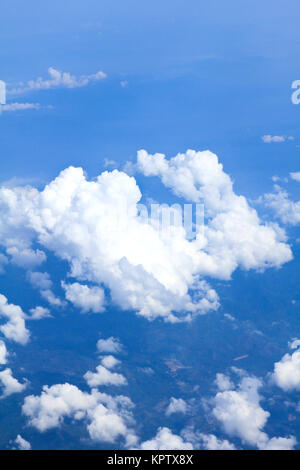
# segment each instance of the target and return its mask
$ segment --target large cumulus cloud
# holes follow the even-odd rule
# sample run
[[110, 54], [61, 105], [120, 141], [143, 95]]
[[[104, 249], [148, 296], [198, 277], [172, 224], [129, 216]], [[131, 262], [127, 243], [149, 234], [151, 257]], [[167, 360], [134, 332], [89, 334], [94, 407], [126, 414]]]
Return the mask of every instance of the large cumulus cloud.
[[132, 309], [150, 320], [160, 316], [169, 321], [189, 320], [195, 315], [205, 313], [219, 306], [218, 297], [205, 278], [229, 279], [233, 271], [239, 267], [259, 270], [274, 266], [278, 267], [292, 258], [291, 250], [287, 244], [281, 230], [261, 223], [256, 211], [250, 207], [246, 199], [234, 193], [231, 179], [224, 171], [216, 155], [209, 152], [197, 152], [191, 151], [168, 160], [162, 154], [150, 155], [141, 150], [138, 155], [138, 169], [146, 175], [159, 176], [164, 184], [189, 202], [204, 201], [207, 218], [207, 225], [204, 232], [189, 241], [184, 227], [176, 226], [162, 233], [155, 223], [147, 223], [137, 210], [142, 195], [135, 179], [120, 171], [104, 172], [94, 180], [89, 181], [81, 168], [71, 167], [61, 172], [59, 176], [41, 191], [31, 187], [0, 189], [0, 239], [8, 257], [14, 248], [20, 251], [36, 249], [33, 244], [38, 243], [39, 247], [53, 251], [56, 255], [70, 263], [72, 276], [78, 281], [87, 281], [100, 287], [108, 287], [112, 301], [124, 309]]

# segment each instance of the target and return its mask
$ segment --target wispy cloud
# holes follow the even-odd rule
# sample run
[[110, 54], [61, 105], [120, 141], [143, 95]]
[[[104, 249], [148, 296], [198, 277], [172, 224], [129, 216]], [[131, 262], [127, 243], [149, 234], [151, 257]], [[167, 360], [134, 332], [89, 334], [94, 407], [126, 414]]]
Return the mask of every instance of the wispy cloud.
[[12, 103], [1, 106], [1, 110], [4, 111], [14, 112], [16, 111], [23, 110], [27, 110], [31, 109], [38, 110], [40, 109], [40, 104], [38, 103], [21, 103], [15, 102], [13, 103]]
[[300, 182], [300, 172], [290, 172], [290, 178], [298, 182]]
[[75, 88], [82, 87], [87, 85], [91, 82], [99, 81], [107, 77], [103, 71], [99, 71], [93, 74], [87, 75], [81, 75], [77, 77], [73, 75], [68, 72], [63, 72], [52, 67], [49, 67], [48, 70], [49, 77], [45, 79], [39, 76], [36, 80], [31, 80], [25, 83], [20, 83], [18, 87], [10, 90], [9, 93], [12, 94], [19, 94], [28, 91], [34, 90], [38, 90], [56, 88]]
[[104, 161], [104, 167], [114, 166], [118, 165], [117, 164], [115, 160], [111, 160], [107, 158], [105, 158]]
[[6, 85], [4, 81], [0, 80], [0, 105], [2, 105], [6, 104]]
[[262, 136], [262, 139], [264, 143], [282, 143], [282, 142], [294, 140], [294, 137], [292, 136], [287, 136], [289, 137], [284, 136], [280, 136], [276, 135], [273, 136], [269, 134], [270, 135], [266, 135]]

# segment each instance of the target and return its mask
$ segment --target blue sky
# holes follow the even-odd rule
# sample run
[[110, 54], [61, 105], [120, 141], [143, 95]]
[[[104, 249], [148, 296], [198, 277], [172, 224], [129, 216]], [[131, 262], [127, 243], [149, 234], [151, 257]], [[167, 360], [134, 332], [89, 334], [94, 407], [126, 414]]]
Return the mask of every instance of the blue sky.
[[[166, 0], [149, 2], [133, 0], [39, 1], [3, 0], [1, 5], [0, 56], [0, 79], [7, 83], [7, 102], [0, 116], [1, 167], [0, 188], [0, 260], [1, 276], [0, 321], [18, 316], [18, 334], [1, 328], [0, 349], [10, 352], [0, 371], [3, 398], [0, 407], [3, 412], [1, 448], [149, 448], [269, 448], [299, 448], [300, 432], [297, 420], [300, 379], [300, 352], [296, 343], [299, 329], [299, 230], [300, 216], [299, 189], [299, 129], [300, 107], [291, 102], [292, 82], [300, 78], [299, 2]], [[122, 202], [136, 204], [139, 185], [143, 202], [184, 203], [204, 201], [208, 226], [206, 244], [187, 244], [181, 233], [163, 242], [143, 229], [140, 219], [134, 219], [126, 233], [108, 235], [108, 227]], [[49, 417], [42, 395], [60, 394], [69, 411]], [[119, 380], [127, 380], [126, 397], [132, 401], [120, 406], [114, 387]], [[123, 346], [112, 351], [100, 349], [97, 340], [117, 338]], [[100, 381], [92, 388], [86, 375], [95, 381], [108, 380], [103, 389], [113, 398], [109, 406], [103, 399]], [[117, 426], [108, 425], [99, 410], [104, 403]], [[87, 403], [85, 409], [69, 407], [70, 396]], [[242, 402], [249, 410], [250, 422], [244, 421], [239, 414]], [[44, 308], [39, 322], [29, 318], [36, 307]], [[60, 172], [71, 166], [83, 168], [87, 176], [70, 169], [53, 182]], [[106, 368], [103, 358], [112, 355], [120, 362]], [[294, 377], [285, 375], [286, 361]], [[25, 319], [31, 337], [26, 343]], [[117, 171], [95, 179], [102, 171]], [[183, 156], [179, 164], [173, 157], [180, 152]], [[222, 410], [229, 413], [234, 418], [224, 418]], [[186, 322], [190, 307], [193, 320]], [[200, 304], [202, 296], [210, 308]], [[175, 412], [166, 411], [171, 402]], [[137, 158], [138, 150], [148, 151]], [[19, 382], [13, 382], [8, 369]], [[251, 430], [253, 420], [260, 424]]]
[[[49, 65], [76, 75], [93, 73], [101, 68], [107, 75], [107, 80], [95, 86], [74, 90], [52, 90], [22, 95], [23, 101], [40, 102], [42, 106], [52, 105], [53, 109], [43, 109], [37, 113], [31, 111], [18, 116], [6, 116], [1, 122], [1, 137], [3, 153], [10, 152], [10, 159], [2, 170], [3, 180], [13, 176], [41, 177], [48, 179], [70, 163], [82, 164], [91, 175], [97, 174], [104, 157], [122, 162], [134, 157], [138, 148], [145, 148], [173, 155], [188, 148], [209, 149], [222, 155], [222, 160], [239, 184], [253, 191], [257, 181], [263, 185], [271, 164], [275, 174], [285, 171], [286, 157], [292, 172], [298, 156], [295, 142], [285, 158], [286, 148], [266, 148], [261, 142], [261, 134], [295, 134], [299, 111], [290, 101], [292, 81], [298, 77], [298, 3], [249, 2], [209, 3], [189, 1], [187, 8], [182, 1], [150, 2], [85, 2], [27, 2], [3, 2], [2, 8], [4, 20], [1, 30], [1, 42], [6, 46], [1, 50], [2, 79], [11, 84], [46, 76]], [[129, 81], [126, 89], [120, 86], [120, 81]], [[13, 138], [17, 125], [18, 139]]]

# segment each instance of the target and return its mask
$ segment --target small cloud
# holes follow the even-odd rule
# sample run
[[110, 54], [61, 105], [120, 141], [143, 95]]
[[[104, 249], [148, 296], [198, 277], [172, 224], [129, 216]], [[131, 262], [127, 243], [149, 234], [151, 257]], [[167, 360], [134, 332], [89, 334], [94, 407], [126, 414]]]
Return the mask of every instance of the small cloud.
[[91, 440], [95, 442], [101, 442], [118, 445], [115, 442], [122, 437], [125, 441], [126, 448], [137, 444], [137, 439], [133, 427], [134, 423], [132, 412], [133, 404], [129, 398], [125, 396], [112, 396], [105, 393], [101, 393], [94, 389], [89, 393], [82, 391], [74, 385], [67, 383], [62, 384], [55, 384], [50, 387], [45, 385], [40, 396], [32, 395], [25, 397], [24, 403], [22, 407], [22, 412], [28, 419], [28, 424], [34, 427], [41, 432], [61, 426], [65, 419], [83, 420]]
[[127, 385], [127, 380], [123, 375], [118, 373], [112, 372], [108, 369], [102, 365], [96, 366], [96, 372], [87, 371], [84, 378], [88, 384], [91, 388], [106, 385], [111, 385], [118, 386]]
[[139, 448], [142, 450], [192, 450], [193, 448], [193, 444], [185, 440], [180, 436], [172, 433], [170, 429], [166, 427], [159, 427], [156, 436], [149, 440], [141, 443]]
[[68, 72], [63, 72], [56, 69], [50, 66], [48, 69], [49, 78], [45, 79], [40, 77], [35, 80], [30, 80], [25, 84], [21, 82], [17, 88], [10, 90], [10, 94], [17, 94], [22, 93], [28, 91], [45, 89], [58, 88], [75, 88], [82, 87], [87, 85], [91, 82], [99, 81], [107, 77], [103, 71], [99, 71], [93, 74], [87, 75], [81, 75], [77, 77], [73, 75]]
[[101, 365], [108, 369], [109, 369], [113, 368], [121, 362], [113, 356], [111, 355], [106, 355], [108, 356], [104, 356], [101, 360]]
[[[7, 322], [1, 325], [0, 330], [3, 335], [8, 339], [24, 345], [28, 342], [30, 334], [29, 333], [25, 326], [25, 315], [23, 311], [19, 305], [9, 304], [7, 299], [4, 295], [0, 294], [0, 317], [7, 319]], [[0, 377], [2, 373], [1, 371]]]
[[288, 178], [284, 177], [280, 177], [276, 175], [273, 175], [275, 176], [271, 176], [273, 177], [271, 178], [274, 183], [282, 182], [286, 183], [288, 182]]
[[295, 351], [291, 354], [287, 353], [282, 357], [280, 361], [274, 364], [274, 370], [272, 374], [272, 378], [274, 383], [280, 388], [286, 392], [295, 390], [296, 391], [300, 391], [300, 343], [299, 339], [294, 339], [289, 345], [290, 349]]
[[295, 338], [290, 342], [288, 344], [289, 348], [292, 349], [296, 349], [300, 347], [300, 340], [296, 338]]
[[31, 443], [26, 440], [19, 434], [15, 440], [14, 439], [13, 444], [17, 445], [17, 448], [14, 447], [13, 449], [16, 450], [31, 450]]
[[185, 400], [181, 399], [182, 398], [177, 399], [173, 397], [171, 397], [170, 402], [165, 412], [166, 416], [170, 416], [171, 414], [178, 413], [186, 414], [187, 412], [188, 406]]
[[116, 161], [108, 159], [109, 158], [105, 158], [104, 161], [104, 167], [106, 167], [106, 168], [110, 166], [116, 166]]
[[4, 398], [12, 394], [16, 393], [20, 393], [24, 391], [24, 390], [27, 386], [27, 382], [28, 381], [24, 380], [24, 383], [20, 383], [17, 379], [13, 377], [12, 372], [10, 368], [8, 368], [0, 372], [0, 382], [2, 389], [2, 394], [1, 398]]
[[103, 289], [97, 286], [90, 287], [76, 282], [71, 284], [68, 284], [62, 281], [61, 286], [65, 291], [65, 295], [66, 299], [70, 302], [76, 307], [80, 309], [82, 313], [92, 312], [95, 313], [100, 313], [104, 311], [105, 298], [105, 294]]
[[154, 370], [150, 367], [142, 367], [137, 369], [139, 370], [139, 371], [147, 375], [152, 375], [154, 374]]
[[270, 193], [266, 193], [259, 201], [274, 212], [276, 217], [281, 220], [284, 224], [297, 225], [300, 223], [300, 201], [296, 201], [290, 200], [287, 191], [286, 191], [275, 183], [274, 188], [274, 192]]
[[2, 365], [7, 363], [7, 359], [8, 353], [6, 347], [6, 346], [3, 340], [0, 340], [0, 364]]
[[290, 174], [290, 178], [298, 182], [300, 182], [300, 172], [291, 172]]
[[235, 321], [235, 317], [227, 313], [226, 314], [225, 312], [224, 317], [231, 321]]
[[16, 246], [11, 247], [7, 248], [6, 253], [11, 256], [10, 261], [11, 263], [24, 268], [30, 269], [41, 264], [46, 260], [46, 256], [43, 251], [38, 249], [34, 250], [30, 248], [25, 248], [23, 249]]
[[226, 375], [222, 373], [217, 373], [216, 376], [215, 382], [219, 390], [220, 391], [224, 391], [232, 389], [234, 387], [229, 377]]
[[38, 103], [23, 103], [13, 102], [15, 103], [6, 104], [1, 106], [1, 110], [3, 111], [12, 112], [32, 109], [35, 110], [39, 110], [40, 108], [40, 104]]
[[118, 353], [122, 351], [122, 346], [118, 339], [113, 337], [109, 337], [108, 339], [99, 339], [97, 343], [97, 348], [100, 353]]
[[241, 378], [238, 386], [235, 386], [225, 374], [221, 374], [221, 381], [217, 378], [221, 385], [225, 384], [225, 388], [219, 390], [212, 401], [214, 405], [212, 412], [217, 421], [221, 424], [223, 429], [228, 435], [238, 437], [246, 444], [257, 447], [261, 450], [268, 450], [272, 449], [283, 450], [292, 450], [296, 444], [296, 440], [293, 436], [285, 437], [276, 437], [270, 438], [268, 434], [263, 430], [270, 416], [269, 412], [263, 409], [260, 403], [263, 398], [259, 392], [263, 384], [262, 380], [256, 377], [247, 375], [246, 371], [234, 369]]
[[121, 80], [120, 84], [122, 88], [123, 88], [127, 87], [128, 83], [128, 81], [126, 80], [122, 81]]
[[48, 273], [44, 272], [45, 273], [39, 272], [28, 272], [27, 276], [29, 281], [33, 287], [39, 289], [42, 297], [53, 306], [60, 307], [65, 306], [64, 302], [59, 299], [59, 298], [55, 296], [51, 289], [53, 284], [50, 278]]
[[292, 141], [290, 140], [294, 140], [294, 137], [292, 136], [287, 136], [289, 137], [274, 135], [275, 136], [269, 135], [265, 135], [263, 136], [262, 137], [262, 141], [265, 143], [281, 143], [286, 141], [287, 140]]
[[4, 81], [0, 80], [0, 105], [5, 105], [6, 103], [6, 85]]
[[42, 306], [37, 306], [37, 307], [30, 309], [30, 316], [25, 317], [30, 320], [39, 320], [43, 318], [47, 318], [52, 317], [48, 308], [40, 307]]

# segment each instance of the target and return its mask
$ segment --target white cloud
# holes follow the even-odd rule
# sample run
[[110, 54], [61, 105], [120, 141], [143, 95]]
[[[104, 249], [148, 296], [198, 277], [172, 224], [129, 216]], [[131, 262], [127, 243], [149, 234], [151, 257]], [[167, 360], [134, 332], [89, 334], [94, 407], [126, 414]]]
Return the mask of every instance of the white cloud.
[[[50, 387], [45, 385], [40, 396], [31, 395], [26, 397], [21, 411], [28, 419], [29, 424], [42, 432], [60, 426], [66, 417], [75, 421], [83, 420], [90, 437], [93, 441], [115, 443], [118, 439], [123, 438], [125, 447], [131, 447], [137, 445], [137, 437], [134, 430], [135, 424], [132, 413], [133, 404], [128, 397], [121, 395], [114, 397], [105, 393], [101, 393], [94, 387], [90, 393], [84, 392], [77, 387], [68, 383], [63, 384], [57, 384]], [[113, 374], [102, 366], [98, 366], [96, 375], [89, 372], [84, 376], [91, 385], [102, 385], [113, 384], [118, 385], [126, 383], [126, 379], [119, 374]], [[112, 356], [106, 356], [105, 363], [111, 367], [115, 367], [119, 362]]]
[[80, 391], [76, 386], [67, 383], [63, 384], [58, 384], [50, 387], [44, 386], [40, 396], [36, 396], [32, 395], [25, 397], [24, 404], [22, 408], [23, 413], [29, 418], [29, 423], [40, 431], [42, 432], [60, 425], [65, 417], [74, 415], [78, 412], [85, 412], [90, 408], [94, 408], [97, 404], [97, 393], [95, 390], [90, 394]]
[[48, 273], [44, 272], [29, 272], [27, 273], [29, 281], [32, 285], [34, 287], [40, 290], [40, 295], [51, 305], [55, 307], [60, 307], [65, 304], [53, 293], [51, 289], [53, 284]]
[[193, 427], [186, 427], [181, 433], [182, 437], [186, 440], [192, 443], [195, 449], [216, 450], [235, 450], [235, 446], [228, 441], [229, 440], [218, 439], [215, 435], [211, 434], [207, 434], [195, 431]]
[[226, 313], [225, 312], [224, 317], [233, 322], [235, 321], [235, 317], [230, 314]]
[[225, 432], [232, 436], [238, 436], [245, 442], [254, 445], [261, 441], [266, 440], [266, 435], [261, 430], [264, 426], [269, 416], [269, 412], [263, 410], [259, 404], [260, 398], [258, 394], [258, 389], [262, 384], [260, 380], [256, 378], [247, 377], [243, 378], [238, 391], [234, 390], [227, 390], [222, 392], [218, 392], [215, 398], [215, 405], [213, 411], [214, 416], [221, 422], [224, 428]]
[[291, 350], [292, 349], [297, 349], [300, 345], [300, 339], [294, 338], [291, 343], [290, 341], [288, 344]]
[[122, 345], [119, 341], [118, 338], [110, 337], [106, 339], [99, 339], [97, 343], [97, 348], [100, 353], [112, 353], [116, 354], [122, 351]]
[[288, 438], [271, 438], [265, 445], [262, 449], [263, 450], [293, 450], [297, 442], [295, 438], [296, 437], [290, 437]]
[[31, 446], [30, 442], [29, 442], [23, 438], [19, 433], [17, 437], [14, 441], [14, 442], [17, 446], [18, 450], [31, 450]]
[[29, 320], [38, 320], [51, 317], [51, 315], [49, 309], [44, 307], [38, 306], [37, 307], [30, 309], [30, 315], [29, 315], [25, 317]]
[[55, 307], [60, 307], [64, 305], [64, 304], [52, 291], [47, 289], [48, 290], [41, 290], [40, 293], [43, 298], [51, 305]]
[[96, 366], [96, 373], [89, 371], [84, 375], [84, 377], [90, 387], [97, 387], [103, 385], [112, 385], [117, 386], [126, 385], [127, 381], [125, 377], [121, 374], [112, 372], [102, 365]]
[[285, 136], [281, 136], [273, 135], [275, 136], [270, 135], [266, 135], [262, 136], [263, 143], [280, 143], [285, 142], [287, 138]]
[[[184, 154], [179, 154], [168, 161], [163, 154], [149, 155], [145, 150], [138, 152], [138, 169], [146, 176], [158, 176], [166, 187], [171, 188], [174, 193], [192, 202], [203, 202], [208, 220], [205, 229], [205, 241], [200, 237], [197, 241], [200, 251], [202, 264], [201, 273], [227, 280], [239, 265], [246, 269], [261, 269], [271, 266], [278, 266], [291, 259], [291, 252], [287, 245], [282, 242], [282, 234], [279, 234], [275, 228], [261, 223], [256, 211], [249, 205], [245, 197], [236, 195], [233, 190], [233, 185], [231, 179], [224, 171], [216, 155], [208, 151], [200, 152], [189, 150]], [[270, 250], [271, 246], [279, 250], [278, 254], [272, 254]]]
[[147, 175], [159, 175], [164, 184], [191, 201], [204, 201], [208, 219], [204, 234], [199, 233], [196, 239], [188, 240], [184, 227], [176, 227], [161, 234], [155, 222], [148, 224], [138, 213], [138, 204], [142, 196], [134, 178], [116, 170], [103, 172], [96, 180], [88, 181], [81, 169], [71, 167], [64, 171], [41, 192], [33, 188], [0, 188], [0, 237], [2, 244], [10, 244], [12, 237], [22, 241], [22, 246], [29, 248], [35, 241], [71, 264], [71, 277], [109, 287], [112, 302], [124, 309], [133, 310], [150, 320], [160, 317], [167, 321], [189, 321], [193, 316], [217, 309], [219, 305], [217, 293], [205, 282], [204, 277], [228, 279], [237, 267], [261, 270], [273, 266], [278, 267], [292, 258], [290, 247], [286, 243], [282, 232], [274, 226], [263, 225], [254, 209], [249, 206], [245, 198], [234, 194], [229, 176], [224, 172], [215, 155], [209, 152], [195, 152], [191, 151], [167, 161], [163, 155], [149, 156], [144, 150], [138, 154], [138, 166]]
[[105, 158], [104, 161], [104, 167], [106, 167], [106, 168], [110, 166], [117, 166], [117, 164], [115, 160], [110, 160], [112, 159]]
[[202, 445], [205, 450], [235, 450], [235, 446], [232, 444], [227, 440], [218, 439], [215, 435], [211, 434], [205, 434], [201, 433], [202, 434], [199, 434], [200, 443], [202, 440]]
[[272, 176], [271, 178], [274, 183], [277, 183], [281, 182], [286, 183], [288, 182], [288, 178], [284, 177], [280, 177], [276, 175]]
[[30, 282], [33, 286], [42, 290], [44, 290], [51, 289], [52, 285], [52, 282], [50, 278], [48, 273], [44, 272], [28, 272], [28, 278]]
[[150, 367], [142, 367], [138, 368], [139, 371], [147, 375], [152, 375], [154, 374], [154, 370]]
[[[130, 203], [130, 211], [136, 212], [136, 204], [141, 196], [133, 178], [117, 171], [111, 173], [105, 172], [100, 176], [98, 182], [87, 182], [86, 191], [83, 182], [82, 193], [76, 186], [83, 175], [81, 170], [70, 169], [64, 174], [70, 182], [66, 185], [58, 180], [46, 188], [46, 192], [40, 193], [28, 188], [2, 188], [2, 194], [11, 209], [18, 211], [13, 220], [9, 218], [13, 223], [18, 222], [21, 239], [26, 237], [26, 243], [33, 231], [27, 226], [32, 224], [39, 233], [39, 242], [67, 257], [72, 265], [72, 275], [98, 283], [103, 281], [110, 287], [113, 300], [124, 308], [133, 308], [149, 318], [162, 315], [172, 320], [171, 312], [173, 304], [177, 311], [190, 310], [204, 312], [218, 305], [216, 294], [203, 282], [196, 282], [188, 271], [176, 269], [176, 265], [186, 258], [184, 251], [171, 260], [170, 243], [163, 242], [155, 229], [147, 225], [136, 216], [128, 214], [124, 207]], [[61, 195], [56, 194], [60, 202], [53, 200], [56, 188], [62, 184], [71, 190], [71, 200], [75, 196], [74, 189], [77, 193], [77, 197], [88, 207], [70, 212], [77, 220], [69, 223], [67, 230], [63, 228], [66, 221], [61, 220], [59, 226], [52, 209], [60, 211], [65, 206], [61, 204]], [[188, 277], [206, 297], [194, 303], [187, 292]], [[37, 207], [27, 208], [25, 220], [23, 210], [13, 202], [17, 194], [24, 201], [29, 196], [28, 204], [34, 203], [40, 207], [36, 213]], [[150, 255], [149, 250], [145, 249], [144, 242], [151, 244], [152, 238], [157, 250], [155, 257]], [[50, 231], [42, 228], [44, 222], [51, 225]], [[44, 203], [53, 207], [40, 210]], [[5, 226], [3, 230], [9, 234], [12, 230]], [[72, 223], [76, 225], [75, 231], [70, 232]], [[193, 258], [189, 255], [189, 264], [194, 264]], [[161, 256], [165, 256], [166, 263], [162, 265]], [[72, 238], [67, 241], [59, 238], [66, 236]], [[41, 197], [44, 202], [35, 200], [35, 196]], [[176, 290], [173, 295], [167, 285]], [[183, 244], [188, 248], [188, 242], [182, 239]], [[8, 208], [6, 202], [3, 207], [5, 213]], [[178, 242], [172, 240], [175, 249]], [[99, 213], [103, 213], [103, 217], [99, 218]], [[87, 218], [86, 223], [81, 217]], [[161, 282], [156, 276], [162, 277]], [[14, 233], [18, 232], [14, 226]], [[111, 191], [114, 197], [110, 197]]]
[[230, 379], [227, 375], [221, 373], [217, 373], [216, 375], [216, 379], [215, 381], [218, 388], [221, 391], [229, 390], [233, 388], [233, 385]]
[[162, 427], [158, 429], [156, 436], [152, 439], [141, 443], [140, 448], [142, 450], [193, 450], [193, 446], [191, 442], [186, 442], [181, 436], [173, 434], [169, 428], [165, 427]]
[[13, 102], [15, 103], [11, 103], [1, 106], [1, 110], [4, 111], [12, 112], [26, 110], [32, 109], [35, 110], [39, 110], [40, 108], [40, 104], [38, 103], [23, 103]]
[[6, 249], [7, 254], [11, 256], [11, 262], [16, 265], [27, 269], [31, 269], [36, 266], [42, 264], [46, 260], [46, 256], [44, 252], [40, 250], [33, 250], [28, 248], [20, 249], [19, 247], [13, 246]]
[[91, 287], [77, 283], [69, 284], [62, 282], [62, 286], [65, 291], [65, 295], [66, 299], [70, 301], [74, 306], [78, 308], [84, 313], [91, 311], [91, 312], [96, 313], [100, 313], [104, 311], [105, 294], [103, 289], [99, 287], [95, 286]]
[[40, 77], [37, 79], [28, 81], [25, 85], [23, 84], [18, 88], [10, 90], [10, 94], [17, 94], [22, 93], [26, 91], [46, 89], [57, 88], [76, 88], [85, 86], [92, 82], [96, 82], [101, 80], [105, 78], [106, 74], [101, 71], [88, 75], [82, 75], [78, 77], [73, 75], [68, 72], [63, 72], [51, 67], [48, 68], [49, 77], [48, 79], [44, 79]]
[[296, 180], [294, 181], [300, 182], [300, 172], [291, 172], [290, 175], [291, 179]]
[[[280, 361], [274, 364], [274, 371], [272, 375], [272, 378], [276, 385], [285, 391], [300, 390], [300, 348], [291, 354], [285, 354]], [[290, 348], [299, 347], [298, 339], [297, 343], [296, 340], [291, 346]]]
[[23, 414], [27, 416], [29, 420], [29, 424], [37, 429], [41, 432], [60, 426], [66, 416], [75, 420], [85, 420], [87, 424], [87, 430], [91, 438], [96, 441], [113, 443], [122, 436], [125, 440], [126, 445], [134, 445], [136, 441], [136, 437], [132, 427], [134, 423], [131, 411], [133, 405], [129, 398], [122, 396], [117, 396], [113, 397], [107, 394], [101, 393], [94, 389], [89, 393], [83, 392], [75, 386], [67, 383], [54, 385], [50, 387], [44, 386], [40, 396], [31, 395], [26, 397], [22, 408]]
[[13, 304], [9, 304], [6, 297], [0, 293], [0, 318], [3, 317], [8, 319], [7, 323], [0, 326], [0, 330], [6, 338], [16, 342], [24, 345], [28, 342], [29, 338], [29, 332], [25, 326], [25, 314], [19, 306]]
[[281, 449], [284, 444], [287, 449], [292, 448], [296, 442], [294, 437], [284, 438], [274, 438], [270, 439], [263, 429], [270, 415], [270, 412], [264, 410], [260, 405], [261, 397], [258, 392], [259, 389], [262, 385], [262, 381], [255, 377], [249, 377], [242, 371], [238, 371], [242, 378], [236, 390], [232, 389], [219, 392], [215, 395], [214, 402], [213, 415], [222, 425], [226, 433], [231, 436], [235, 436], [240, 438], [242, 442], [260, 449], [264, 449], [270, 446], [275, 447], [277, 444]]
[[[117, 397], [114, 399], [111, 398], [106, 404], [108, 407], [106, 407], [100, 403], [94, 410], [89, 412], [89, 417], [91, 421], [87, 428], [91, 438], [95, 441], [108, 442], [114, 442], [121, 436], [123, 436], [125, 440], [125, 446], [129, 447], [136, 444], [137, 440], [137, 436], [132, 428], [128, 428], [126, 421], [129, 421], [129, 425], [134, 424], [128, 411], [132, 405], [129, 399], [125, 397]], [[121, 408], [121, 413], [116, 407], [116, 405]], [[112, 409], [108, 409], [111, 404], [113, 404]], [[119, 398], [119, 403], [116, 402]]]
[[170, 402], [166, 410], [166, 415], [169, 416], [174, 413], [181, 413], [186, 414], [188, 409], [188, 406], [186, 402], [182, 399], [181, 398], [177, 399], [173, 397], [171, 397]]
[[26, 380], [23, 384], [13, 377], [12, 372], [10, 368], [8, 368], [0, 372], [0, 384], [3, 388], [3, 392], [1, 398], [4, 398], [12, 394], [22, 392], [27, 387], [27, 383]]
[[5, 105], [6, 101], [6, 83], [4, 81], [0, 80], [0, 105]]
[[[187, 429], [181, 433], [184, 438], [192, 443], [195, 449], [216, 450], [236, 450], [235, 446], [227, 440], [219, 439], [215, 435], [211, 434], [207, 434]], [[294, 437], [288, 438], [272, 438], [267, 441], [263, 443], [261, 450], [292, 450], [297, 443]]]
[[197, 431], [192, 427], [185, 428], [179, 435], [174, 434], [168, 427], [159, 427], [156, 436], [150, 440], [141, 443], [139, 448], [143, 450], [191, 450], [195, 449], [216, 450], [234, 450], [236, 447], [227, 440], [218, 439], [215, 435], [202, 433]]
[[0, 253], [0, 274], [2, 274], [5, 270], [4, 268], [8, 263], [9, 262], [7, 257], [4, 255]]
[[0, 364], [2, 365], [7, 363], [7, 359], [8, 353], [6, 347], [6, 346], [3, 340], [0, 340]]
[[109, 369], [113, 368], [121, 362], [114, 357], [115, 356], [109, 355], [104, 357], [101, 360], [102, 365], [107, 368]]
[[268, 208], [272, 210], [277, 218], [281, 220], [284, 224], [296, 225], [300, 223], [300, 201], [295, 202], [289, 199], [288, 192], [283, 189], [278, 185], [274, 185], [274, 193], [266, 193], [263, 197], [259, 198], [259, 202], [264, 204]]

